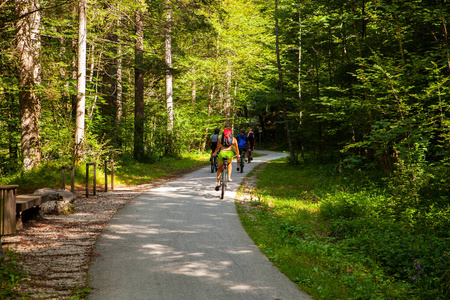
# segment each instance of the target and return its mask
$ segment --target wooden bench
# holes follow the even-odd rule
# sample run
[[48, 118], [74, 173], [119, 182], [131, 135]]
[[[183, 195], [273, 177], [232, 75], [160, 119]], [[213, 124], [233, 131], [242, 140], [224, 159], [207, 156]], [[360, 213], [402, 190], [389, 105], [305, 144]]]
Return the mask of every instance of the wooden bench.
[[19, 185], [0, 185], [0, 235], [6, 235], [13, 234], [16, 229], [16, 220], [15, 216], [16, 214], [15, 207], [15, 203], [16, 191]]
[[40, 209], [40, 205], [48, 201], [49, 197], [48, 194], [39, 195], [35, 194], [30, 194], [28, 195], [16, 195], [16, 230], [20, 230], [23, 229], [23, 222], [37, 215], [42, 217]]

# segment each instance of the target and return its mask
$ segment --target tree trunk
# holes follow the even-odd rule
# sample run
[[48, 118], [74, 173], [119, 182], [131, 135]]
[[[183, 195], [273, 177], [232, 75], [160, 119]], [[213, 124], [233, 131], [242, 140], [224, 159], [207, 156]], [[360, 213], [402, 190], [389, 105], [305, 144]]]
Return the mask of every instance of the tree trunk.
[[[301, 12], [299, 8], [299, 38], [298, 59], [298, 86], [299, 108], [299, 126], [300, 136], [302, 135], [303, 127], [303, 118], [302, 87], [302, 76], [301, 78], [302, 70], [302, 33], [303, 35], [302, 29], [302, 25]], [[304, 161], [304, 149], [301, 137], [300, 140], [300, 144], [301, 160]]]
[[84, 148], [85, 138], [84, 134], [85, 128], [85, 106], [86, 84], [86, 49], [87, 33], [86, 18], [87, 0], [79, 0], [78, 5], [78, 14], [79, 18], [78, 23], [78, 44], [77, 67], [77, 95], [76, 118], [75, 145], [74, 157], [76, 162], [78, 162], [84, 158]]
[[291, 136], [290, 129], [287, 117], [287, 111], [284, 96], [283, 77], [281, 63], [279, 45], [279, 38], [278, 15], [278, 0], [275, 0], [275, 23], [276, 43], [276, 47], [277, 65], [279, 77], [280, 101], [281, 106], [282, 110], [282, 120], [285, 125], [286, 135], [289, 147], [290, 155], [290, 159], [292, 163], [297, 163], [297, 158], [293, 146]]
[[231, 116], [231, 90], [232, 70], [231, 63], [229, 59], [227, 60], [226, 83], [224, 94], [225, 92], [224, 99], [224, 112], [226, 117], [225, 126], [227, 128], [231, 127], [232, 123]]
[[[71, 77], [73, 83], [77, 81], [77, 50], [78, 52], [77, 39], [72, 37], [71, 42], [71, 49], [72, 53], [71, 58], [71, 67], [72, 73]], [[76, 123], [77, 103], [77, 97], [76, 93], [74, 93], [70, 95], [71, 101], [71, 110], [72, 122]], [[73, 22], [75, 23], [78, 17], [78, 3], [73, 3], [72, 10], [72, 14]]]
[[18, 67], [20, 115], [21, 129], [21, 141], [24, 170], [29, 170], [38, 165], [42, 158], [41, 149], [41, 142], [39, 129], [39, 125], [41, 110], [41, 104], [40, 99], [36, 92], [41, 80], [40, 47], [41, 49], [40, 38], [40, 5], [39, 0], [17, 0], [18, 13], [20, 17], [17, 26], [17, 56], [19, 60]]
[[144, 72], [142, 68], [143, 62], [143, 50], [144, 52], [143, 43], [143, 11], [139, 10], [136, 14], [136, 31], [135, 54], [135, 109], [134, 132], [134, 158], [139, 160], [143, 157], [144, 153]]
[[117, 64], [117, 53], [118, 35], [114, 32], [118, 29], [114, 26], [111, 27], [110, 32], [106, 33], [106, 37], [107, 45], [103, 61], [102, 88], [103, 92], [104, 102], [101, 106], [103, 115], [105, 120], [102, 129], [105, 136], [112, 141], [115, 147], [117, 146], [117, 136], [118, 130], [115, 125], [116, 116], [117, 94], [117, 73], [118, 69]]
[[166, 100], [167, 120], [167, 129], [168, 135], [167, 140], [166, 153], [169, 153], [173, 152], [173, 144], [172, 140], [173, 132], [174, 121], [173, 96], [173, 87], [172, 64], [172, 51], [171, 30], [172, 26], [171, 13], [171, 7], [170, 9], [171, 2], [170, 0], [166, 0], [166, 5], [165, 9], [166, 15], [166, 23], [165, 46], [165, 53], [166, 73], [165, 80], [166, 88], [166, 92], [165, 96]]
[[207, 125], [205, 129], [205, 134], [203, 139], [202, 148], [203, 152], [205, 150], [207, 141], [208, 141], [208, 136], [212, 110], [212, 104], [214, 99], [214, 95], [215, 85], [214, 82], [211, 86], [211, 90], [209, 95], [209, 99], [207, 113]]
[[[117, 87], [116, 108], [115, 123], [117, 139], [117, 143], [120, 147], [122, 144], [122, 140], [121, 129], [123, 110], [123, 87], [122, 82], [123, 78], [122, 53], [121, 39], [121, 35], [119, 32], [117, 55], [118, 53], [117, 64]], [[120, 29], [120, 18], [118, 21], [118, 26]]]
[[442, 5], [442, 1], [439, 1], [439, 4], [440, 16], [443, 28], [443, 33], [445, 44], [445, 48], [447, 63], [447, 69], [450, 70], [450, 57], [449, 44], [448, 33], [446, 23], [447, 23], [445, 19], [444, 20], [444, 15]]

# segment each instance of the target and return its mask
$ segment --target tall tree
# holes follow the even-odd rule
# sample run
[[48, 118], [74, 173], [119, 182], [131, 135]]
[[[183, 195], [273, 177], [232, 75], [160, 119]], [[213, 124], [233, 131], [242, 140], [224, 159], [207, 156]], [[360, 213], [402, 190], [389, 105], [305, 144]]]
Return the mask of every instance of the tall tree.
[[40, 26], [41, 22], [40, 5], [39, 0], [17, 0], [17, 7], [19, 18], [17, 24], [17, 56], [19, 60], [18, 66], [19, 88], [19, 95], [21, 126], [21, 143], [24, 169], [29, 170], [38, 165], [41, 160], [41, 142], [39, 125], [41, 114], [41, 101], [38, 92], [39, 87], [41, 83], [41, 70], [40, 57], [41, 47]]
[[173, 143], [172, 143], [174, 123], [173, 93], [173, 87], [172, 64], [172, 15], [171, 2], [170, 0], [166, 0], [165, 5], [166, 20], [165, 37], [165, 62], [166, 66], [165, 83], [165, 94], [167, 114], [167, 134], [168, 132], [166, 152], [169, 153], [173, 151], [172, 147]]
[[143, 2], [140, 3], [142, 4], [137, 11], [135, 17], [135, 30], [136, 34], [135, 47], [135, 106], [134, 133], [134, 150], [133, 155], [135, 159], [141, 159], [144, 154], [144, 72], [143, 68], [144, 50], [144, 24]]
[[[123, 111], [123, 81], [122, 83], [123, 77], [123, 64], [121, 38], [121, 33], [119, 32], [118, 42], [117, 74], [117, 88], [116, 107], [115, 122], [117, 131], [121, 132], [120, 131], [122, 121]], [[120, 28], [121, 22], [120, 16], [117, 21], [118, 28]], [[121, 136], [119, 136], [118, 144], [121, 145]], [[120, 8], [120, 4], [118, 7]]]
[[75, 161], [81, 160], [84, 156], [85, 130], [86, 85], [86, 54], [87, 32], [87, 0], [78, 0], [78, 41], [77, 64], [77, 95], [76, 118], [75, 141], [75, 156], [74, 154]]
[[284, 95], [283, 71], [281, 65], [279, 41], [279, 32], [278, 9], [278, 0], [275, 0], [275, 25], [276, 51], [277, 65], [279, 80], [279, 93], [280, 101], [282, 112], [282, 120], [284, 123], [288, 143], [290, 152], [290, 159], [292, 163], [297, 163], [297, 157], [295, 151], [293, 147], [290, 129], [289, 122], [287, 116], [287, 110]]

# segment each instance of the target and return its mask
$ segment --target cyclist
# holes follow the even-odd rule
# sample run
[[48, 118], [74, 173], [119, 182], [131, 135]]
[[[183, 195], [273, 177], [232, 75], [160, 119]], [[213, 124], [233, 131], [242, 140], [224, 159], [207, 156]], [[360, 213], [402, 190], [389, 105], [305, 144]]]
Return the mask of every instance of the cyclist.
[[[247, 135], [245, 133], [245, 129], [241, 129], [240, 133], [237, 137], [238, 148], [239, 150], [239, 156], [244, 155], [243, 158], [245, 159], [247, 157], [248, 145]], [[239, 164], [237, 170], [238, 172], [239, 170]]]
[[[255, 140], [255, 136], [251, 128], [249, 126], [249, 131], [247, 136], [248, 146], [248, 151], [250, 151], [250, 155], [251, 159], [249, 160], [253, 160], [253, 153]], [[247, 155], [246, 156], [247, 158]]]
[[216, 128], [210, 138], [209, 143], [211, 150], [211, 158], [210, 160], [212, 163], [214, 158], [214, 163], [216, 159], [214, 155], [213, 154], [217, 147], [217, 145], [219, 138], [219, 130], [220, 129]]
[[228, 181], [231, 181], [232, 165], [233, 155], [234, 157], [233, 146], [236, 153], [238, 162], [240, 158], [239, 151], [236, 138], [233, 137], [231, 129], [227, 128], [223, 132], [222, 136], [220, 137], [215, 150], [212, 156], [218, 156], [218, 165], [219, 167], [217, 173], [217, 185], [215, 188], [216, 192], [220, 190], [220, 181], [223, 168], [223, 157], [227, 157], [229, 162], [228, 167]]

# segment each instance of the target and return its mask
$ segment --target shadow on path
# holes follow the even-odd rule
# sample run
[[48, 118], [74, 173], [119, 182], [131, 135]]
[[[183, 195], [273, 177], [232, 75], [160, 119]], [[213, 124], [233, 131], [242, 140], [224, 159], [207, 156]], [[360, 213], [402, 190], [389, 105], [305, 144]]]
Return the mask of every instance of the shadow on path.
[[214, 191], [215, 175], [210, 172], [209, 166], [175, 180], [165, 183], [138, 196], [113, 217], [106, 227], [94, 250], [98, 254], [91, 266], [89, 273], [89, 283], [93, 290], [88, 299], [269, 299], [311, 299], [309, 296], [299, 291], [294, 283], [278, 271], [253, 243], [244, 230], [238, 218], [234, 203], [236, 191], [243, 177], [260, 162], [280, 158], [283, 154], [266, 152], [270, 154], [256, 159], [251, 164], [247, 164], [243, 174], [235, 172], [236, 165], [234, 161], [233, 180], [223, 200], [219, 200], [219, 192]]

